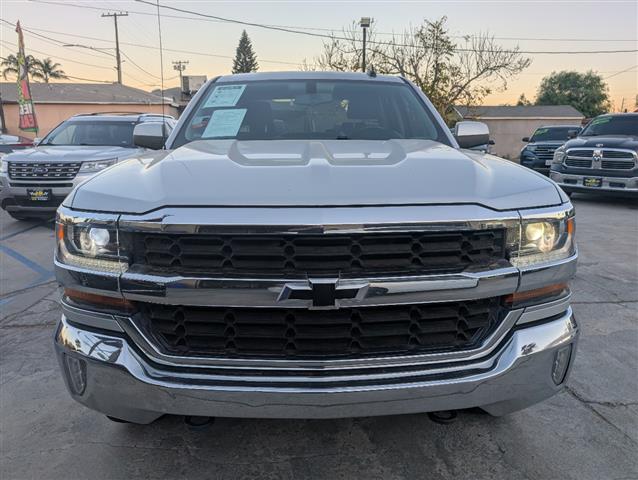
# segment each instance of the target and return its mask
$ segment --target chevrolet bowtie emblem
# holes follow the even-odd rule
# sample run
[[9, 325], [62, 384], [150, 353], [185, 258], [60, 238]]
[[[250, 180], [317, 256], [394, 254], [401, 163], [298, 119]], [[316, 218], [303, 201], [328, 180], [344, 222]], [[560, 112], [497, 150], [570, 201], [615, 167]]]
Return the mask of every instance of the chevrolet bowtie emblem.
[[339, 308], [339, 304], [340, 300], [353, 299], [362, 299], [365, 295], [369, 285], [365, 282], [344, 282], [333, 279], [311, 279], [306, 282], [291, 282], [285, 284], [278, 298], [277, 302], [284, 302], [287, 300], [305, 300], [310, 303], [309, 308], [318, 309], [328, 309]]

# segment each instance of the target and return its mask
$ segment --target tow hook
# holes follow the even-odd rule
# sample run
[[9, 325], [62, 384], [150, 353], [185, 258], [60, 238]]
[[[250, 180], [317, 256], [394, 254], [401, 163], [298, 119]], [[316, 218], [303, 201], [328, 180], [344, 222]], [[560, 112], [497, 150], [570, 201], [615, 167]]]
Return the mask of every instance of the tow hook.
[[216, 417], [198, 416], [185, 416], [184, 419], [185, 424], [192, 428], [197, 429], [202, 429], [206, 428], [214, 423]]
[[436, 423], [443, 424], [450, 424], [455, 422], [457, 418], [457, 412], [454, 410], [449, 410], [445, 411], [441, 411], [429, 412], [427, 414], [430, 420]]

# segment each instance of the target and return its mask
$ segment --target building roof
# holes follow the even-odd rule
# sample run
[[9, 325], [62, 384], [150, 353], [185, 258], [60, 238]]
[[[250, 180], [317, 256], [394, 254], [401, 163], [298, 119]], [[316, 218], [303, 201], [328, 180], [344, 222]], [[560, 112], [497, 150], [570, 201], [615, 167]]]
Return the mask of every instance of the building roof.
[[[162, 104], [162, 98], [143, 90], [115, 83], [102, 83], [98, 84], [82, 83], [42, 83], [32, 82], [31, 87], [31, 94], [35, 103], [47, 103], [66, 104], [70, 103], [81, 104], [124, 104], [137, 105]], [[1, 82], [0, 91], [3, 103], [17, 103], [18, 90], [15, 82]], [[166, 99], [163, 103], [170, 103]]]
[[559, 118], [563, 119], [568, 118], [581, 119], [585, 116], [570, 105], [534, 105], [530, 106], [455, 106], [454, 109], [461, 118], [506, 119], [544, 119]]

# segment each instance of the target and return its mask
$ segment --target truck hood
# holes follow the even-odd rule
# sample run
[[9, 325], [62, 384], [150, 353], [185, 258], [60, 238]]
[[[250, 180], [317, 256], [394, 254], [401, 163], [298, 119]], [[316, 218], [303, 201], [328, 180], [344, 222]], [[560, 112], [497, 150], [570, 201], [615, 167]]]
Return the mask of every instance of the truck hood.
[[102, 160], [127, 157], [140, 153], [140, 149], [134, 148], [127, 148], [115, 146], [61, 146], [44, 145], [16, 151], [6, 156], [4, 160], [19, 162], [76, 162]]
[[605, 136], [578, 137], [569, 141], [565, 144], [565, 148], [579, 148], [583, 147], [596, 148], [619, 148], [630, 149], [635, 151], [638, 150], [638, 136], [616, 135], [609, 135]]
[[192, 142], [173, 151], [155, 152], [123, 162], [102, 172], [83, 184], [67, 200], [72, 208], [127, 213], [143, 213], [167, 206], [325, 206], [414, 205], [464, 203], [480, 204], [496, 210], [505, 210], [562, 204], [556, 185], [543, 176], [509, 161], [477, 152], [461, 151], [433, 141], [421, 140], [360, 141], [356, 140], [306, 141], [289, 140], [275, 141], [248, 141], [220, 140]]

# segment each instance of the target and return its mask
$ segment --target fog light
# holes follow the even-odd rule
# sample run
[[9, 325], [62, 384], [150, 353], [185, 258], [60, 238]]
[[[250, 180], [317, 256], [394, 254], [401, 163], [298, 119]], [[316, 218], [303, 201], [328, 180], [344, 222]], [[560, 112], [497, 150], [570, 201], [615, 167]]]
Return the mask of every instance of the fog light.
[[80, 395], [84, 392], [86, 386], [86, 362], [82, 360], [65, 354], [64, 359], [70, 386], [73, 394]]
[[566, 375], [570, 360], [572, 350], [572, 346], [571, 344], [558, 350], [555, 354], [552, 370], [552, 379], [556, 385], [560, 385], [564, 380]]

